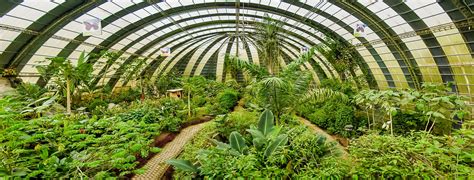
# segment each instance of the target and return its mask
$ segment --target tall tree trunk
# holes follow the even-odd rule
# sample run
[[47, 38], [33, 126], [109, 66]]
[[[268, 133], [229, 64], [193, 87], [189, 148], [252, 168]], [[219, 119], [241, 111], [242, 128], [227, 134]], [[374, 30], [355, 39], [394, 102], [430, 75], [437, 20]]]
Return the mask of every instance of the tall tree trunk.
[[370, 131], [370, 121], [369, 110], [368, 107], [366, 113], [367, 113], [367, 117], [368, 119], [367, 120], [368, 124], [368, 128]]
[[66, 83], [66, 91], [67, 105], [66, 103], [67, 107], [67, 114], [71, 114], [71, 101], [70, 86], [70, 80], [71, 79], [67, 78]]
[[391, 135], [393, 136], [394, 135], [393, 132], [393, 124], [394, 122], [393, 121], [392, 114], [390, 114], [390, 123]]
[[354, 79], [356, 83], [355, 83], [357, 88], [360, 89], [361, 89], [361, 87], [357, 78], [357, 76], [354, 69], [352, 68], [351, 67], [349, 71], [351, 75]]
[[191, 117], [191, 102], [190, 97], [191, 93], [192, 92], [188, 91], [188, 117]]
[[427, 123], [425, 127], [425, 131], [428, 131], [429, 124], [431, 117], [431, 113], [428, 118]]
[[372, 122], [373, 120], [372, 126], [376, 125], [375, 124], [375, 107], [373, 107], [372, 110]]

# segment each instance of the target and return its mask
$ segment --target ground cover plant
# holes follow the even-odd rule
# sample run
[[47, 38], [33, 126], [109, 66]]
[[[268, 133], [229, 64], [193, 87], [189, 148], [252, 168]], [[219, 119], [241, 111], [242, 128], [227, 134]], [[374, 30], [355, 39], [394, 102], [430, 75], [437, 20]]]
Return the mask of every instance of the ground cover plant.
[[[259, 122], [248, 127], [242, 126], [240, 130], [245, 129], [247, 138], [237, 130], [232, 130], [225, 142], [214, 140], [204, 142], [201, 136], [195, 142], [195, 146], [189, 146], [185, 152], [181, 157], [189, 157], [190, 160], [178, 159], [167, 161], [177, 169], [177, 176], [188, 177], [219, 178], [231, 178], [248, 177], [263, 178], [276, 177], [285, 178], [305, 176], [306, 171], [319, 167], [319, 163], [326, 157], [330, 155], [338, 155], [331, 152], [332, 144], [327, 144], [324, 138], [313, 134], [305, 127], [293, 124], [291, 127], [274, 125], [274, 116], [270, 110], [266, 110], [260, 114]], [[218, 132], [221, 130], [214, 124], [208, 128], [218, 128], [209, 132]], [[206, 148], [196, 151], [197, 147]], [[190, 153], [196, 156], [191, 156], [185, 153]]]
[[[57, 104], [59, 94], [50, 93], [34, 85], [25, 84], [17, 95], [3, 98], [0, 102], [1, 108], [0, 148], [2, 159], [0, 166], [1, 177], [42, 178], [88, 178], [127, 177], [132, 174], [138, 174], [145, 171], [138, 167], [141, 160], [147, 158], [150, 153], [158, 153], [160, 149], [152, 146], [156, 137], [163, 132], [176, 132], [180, 129], [181, 125], [194, 117], [187, 114], [187, 103], [182, 99], [165, 98], [140, 100], [137, 96], [130, 96], [126, 98], [136, 98], [128, 102], [120, 97], [129, 95], [131, 91], [121, 91], [118, 97], [122, 102], [111, 107], [107, 107], [111, 101], [96, 99], [91, 107], [92, 111], [86, 113], [78, 111], [70, 115], [63, 114], [65, 110], [52, 112], [51, 104]], [[209, 102], [222, 102], [228, 106], [235, 104], [238, 99], [238, 92], [218, 83], [214, 83], [216, 87], [211, 95], [207, 96]], [[34, 117], [25, 110], [25, 106], [34, 112]], [[192, 103], [196, 106], [202, 106], [206, 104], [196, 104]], [[203, 83], [209, 81], [204, 79]]]

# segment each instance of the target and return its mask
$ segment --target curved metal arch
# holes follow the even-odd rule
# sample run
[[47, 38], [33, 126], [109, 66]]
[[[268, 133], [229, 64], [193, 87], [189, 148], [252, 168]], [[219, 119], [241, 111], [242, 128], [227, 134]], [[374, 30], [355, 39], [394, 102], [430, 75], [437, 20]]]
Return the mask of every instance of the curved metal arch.
[[[454, 78], [451, 67], [444, 51], [441, 47], [437, 39], [433, 33], [430, 33], [425, 35], [420, 35], [421, 39], [424, 43], [430, 52], [433, 58], [434, 63], [436, 64], [441, 77], [443, 83], [447, 83], [455, 80]], [[387, 0], [382, 1], [389, 6], [401, 17], [407, 22], [409, 26], [415, 30], [426, 29], [430, 28], [426, 24], [415, 12], [406, 10], [411, 10], [404, 2], [398, 2]], [[412, 21], [416, 19], [418, 21]], [[449, 66], [444, 66], [447, 64]], [[445, 75], [441, 75], [442, 74], [447, 74]]]
[[[176, 65], [171, 65], [173, 61], [181, 61], [185, 58], [177, 59], [176, 60], [176, 56], [178, 56], [178, 54], [176, 54], [175, 57], [171, 58], [169, 61], [169, 63], [164, 64], [161, 69], [163, 70], [154, 73], [154, 74], [158, 73], [158, 75], [162, 74], [167, 72], [163, 72], [169, 69], [173, 69], [176, 68], [176, 67], [178, 63], [176, 63]], [[190, 54], [194, 53], [194, 51], [197, 48], [193, 48], [194, 50], [188, 50], [189, 46], [187, 49], [186, 47], [182, 50], [181, 50], [182, 52], [189, 51], [186, 55], [182, 56], [184, 57], [189, 55]], [[294, 52], [297, 48], [296, 46], [295, 46], [291, 43], [285, 43], [287, 44], [294, 47], [294, 50], [287, 50], [290, 52], [294, 54], [294, 56], [296, 56]], [[203, 43], [201, 42], [194, 42], [198, 44]], [[225, 31], [226, 33], [230, 32], [234, 32], [232, 31]], [[211, 47], [216, 45], [210, 45], [212, 46], [208, 48], [213, 48]], [[196, 64], [192, 65], [195, 66]], [[179, 37], [182, 38], [184, 37]], [[200, 40], [203, 41], [205, 40]], [[215, 40], [218, 41], [220, 40]], [[229, 52], [228, 50], [227, 53]], [[181, 53], [180, 51], [179, 53]], [[199, 62], [198, 64], [200, 64]]]
[[[137, 43], [146, 38], [163, 29], [168, 27], [174, 23], [169, 23], [169, 24], [161, 26], [161, 27], [147, 33], [121, 49], [121, 51], [124, 51], [128, 49]], [[316, 36], [305, 30], [298, 27], [292, 26], [291, 24], [285, 23], [285, 25], [299, 30], [303, 32], [307, 33], [308, 36], [311, 36], [323, 42], [325, 42], [320, 37]], [[109, 48], [111, 47], [121, 40], [120, 38], [116, 40], [113, 41], [116, 43], [110, 43], [110, 40], [103, 40], [105, 41], [99, 45], [102, 46], [106, 46]], [[69, 49], [63, 49], [59, 54], [62, 56], [67, 56], [75, 50]], [[46, 84], [49, 79], [50, 78], [40, 78], [36, 83], [42, 86]], [[235, 14], [228, 13], [224, 13], [222, 14], [210, 14], [202, 17], [212, 17], [217, 16], [228, 15], [230, 16]], [[196, 18], [184, 18], [186, 19], [179, 20], [177, 23], [182, 22], [190, 21]], [[247, 14], [248, 17], [262, 18], [261, 16], [251, 15], [252, 14]], [[91, 52], [94, 53], [98, 53], [100, 49], [96, 48]], [[133, 33], [133, 31], [129, 31], [128, 35], [132, 33]], [[299, 36], [301, 35], [295, 34], [295, 35]], [[106, 43], [108, 44], [104, 44], [104, 42]], [[90, 63], [94, 63], [96, 62], [92, 62]], [[219, 23], [214, 23], [217, 24]]]
[[[308, 63], [310, 63], [310, 65], [312, 69], [312, 71], [315, 71], [319, 80], [322, 80], [327, 78], [328, 77], [326, 73], [315, 59], [311, 58], [313, 61], [309, 60]], [[293, 42], [294, 43], [289, 43], [287, 44], [297, 50], [304, 46], [305, 45], [292, 38], [286, 38], [289, 40]], [[306, 45], [313, 46], [316, 44], [314, 43], [310, 43]], [[297, 45], [298, 43], [299, 47], [295, 46], [296, 43]], [[295, 54], [293, 54], [297, 57], [299, 55]], [[323, 63], [322, 60], [321, 63]], [[314, 61], [314, 63], [312, 62]]]
[[[438, 3], [442, 8], [449, 16], [452, 20], [454, 22], [466, 22], [472, 25], [473, 23], [474, 25], [474, 12], [471, 10], [474, 9], [474, 4], [472, 1], [468, 4], [462, 0], [455, 0], [451, 1], [438, 1]], [[466, 45], [470, 51], [472, 57], [474, 58], [474, 31], [469, 27], [460, 27], [456, 24], [457, 28], [462, 35], [466, 44]]]
[[[111, 76], [107, 83], [107, 86], [112, 87], [114, 87], [118, 81], [121, 77], [122, 74], [117, 72], [122, 70], [119, 69], [123, 67], [125, 66], [121, 65], [120, 68], [114, 72], [114, 75]], [[208, 38], [213, 36], [211, 35], [220, 34], [219, 32], [215, 33], [212, 33], [200, 35], [195, 37], [195, 38], [199, 38], [196, 41], [202, 38]], [[185, 45], [190, 42], [188, 41], [183, 41], [171, 47], [172, 48], [178, 48]], [[106, 77], [98, 77], [94, 83], [95, 84], [96, 84], [103, 78], [108, 78]], [[161, 60], [165, 59], [162, 57], [160, 56], [155, 59], [157, 60], [161, 58], [163, 58]], [[148, 59], [144, 59], [145, 62]], [[136, 68], [135, 70], [137, 70]]]
[[40, 35], [36, 36], [30, 40], [21, 45], [17, 54], [13, 55], [13, 57], [2, 57], [2, 59], [8, 59], [9, 61], [6, 66], [11, 67], [15, 67], [18, 73], [20, 72], [26, 62], [29, 61], [33, 54], [32, 52], [36, 52], [54, 33], [62, 29], [66, 24], [70, 22], [70, 19], [75, 19], [81, 15], [84, 11], [88, 11], [93, 9], [98, 6], [98, 3], [104, 3], [106, 0], [101, 0], [86, 2], [81, 0], [83, 3], [80, 4], [67, 11], [59, 17], [53, 20], [52, 23], [42, 28], [41, 27]]
[[[381, 57], [375, 49], [369, 42], [365, 37], [356, 37], [364, 46], [366, 48], [377, 64], [379, 69], [381, 70], [388, 85], [392, 88], [396, 87], [392, 76], [388, 68], [385, 63]], [[349, 32], [353, 32], [355, 30], [348, 25], [342, 22], [342, 20], [337, 18], [330, 14], [320, 9], [316, 9], [308, 5], [308, 4], [297, 1], [287, 0], [283, 0], [283, 1], [296, 6], [307, 10], [316, 14], [319, 14], [325, 18], [326, 18], [338, 25], [342, 28]], [[359, 50], [357, 56], [357, 57], [363, 59], [363, 62], [357, 63], [365, 75], [367, 80], [370, 87], [376, 89], [378, 88], [377, 84], [378, 84], [365, 59], [361, 56]], [[341, 42], [347, 42], [343, 37]], [[332, 3], [330, 3], [333, 5], [338, 6]], [[306, 23], [312, 23], [311, 21]], [[305, 22], [307, 21], [302, 21]]]
[[343, 2], [345, 1], [337, 2], [337, 1], [333, 3], [347, 11], [352, 13], [352, 14], [363, 22], [369, 25], [369, 26], [377, 29], [377, 31], [373, 31], [380, 37], [381, 37], [385, 44], [390, 50], [393, 55], [397, 61], [404, 74], [406, 80], [409, 86], [416, 89], [421, 89], [420, 78], [421, 74], [419, 71], [417, 63], [414, 60], [413, 56], [405, 44], [389, 26], [382, 20], [376, 15], [366, 8], [357, 2], [353, 3]]
[[[171, 61], [175, 60], [173, 59], [171, 59], [169, 63], [161, 65], [163, 66], [162, 69], [168, 69], [171, 67], [169, 67], [171, 63]], [[298, 48], [291, 43], [289, 43], [287, 42], [286, 44], [294, 46], [295, 50], [296, 49]], [[210, 30], [207, 29], [205, 29], [203, 30], [197, 32], [208, 31]], [[185, 37], [187, 36], [182, 36], [177, 39], [180, 39]], [[227, 33], [232, 32], [234, 31], [225, 31]], [[186, 48], [181, 51], [187, 51], [187, 48]], [[228, 22], [231, 24], [233, 24], [233, 21]], [[182, 59], [178, 59], [179, 62]], [[199, 43], [201, 42], [197, 42], [195, 43]], [[307, 42], [310, 43], [310, 41]], [[290, 51], [293, 52], [295, 51]], [[160, 72], [159, 74], [161, 74]]]
[[[336, 33], [333, 32], [327, 28], [323, 26], [324, 27], [320, 27], [320, 28], [326, 30], [322, 33], [328, 34], [333, 37], [337, 37]], [[266, 5], [254, 4], [254, 6], [259, 6], [256, 8], [262, 8], [260, 7], [264, 6]], [[216, 5], [223, 4], [221, 3], [213, 3], [215, 4], [211, 4], [215, 6]], [[233, 3], [222, 3], [225, 4], [231, 5]], [[277, 9], [279, 8], [272, 7], [270, 7], [274, 9], [273, 10]], [[198, 5], [192, 5], [192, 7], [196, 7]], [[174, 8], [171, 10], [175, 10], [178, 8]], [[342, 40], [344, 39], [342, 38], [338, 38]], [[267, 7], [267, 8], [264, 9], [271, 9]], [[348, 43], [345, 41], [344, 41], [344, 42]]]
[[[302, 17], [296, 14], [292, 15], [287, 14], [281, 9], [265, 5], [257, 4], [253, 4], [253, 6], [248, 6], [245, 8], [252, 8], [257, 11], [262, 11], [266, 12], [273, 13], [277, 12], [278, 15], [283, 16], [289, 17], [293, 19], [302, 19]], [[233, 7], [233, 3], [219, 2], [217, 3], [205, 3], [194, 5], [193, 5], [178, 7], [166, 10], [166, 11], [170, 11], [178, 13], [184, 11], [186, 11], [186, 9], [198, 7], [206, 7], [225, 6]], [[339, 37], [335, 39], [337, 39], [341, 40], [343, 42], [349, 44], [346, 40], [330, 29], [325, 27], [322, 25], [316, 22], [312, 21], [311, 25], [314, 29], [318, 29], [323, 33], [330, 37]], [[373, 80], [373, 75], [372, 75], [370, 70], [364, 60], [363, 64], [359, 64], [360, 67], [361, 65], [361, 69], [366, 70], [364, 74], [366, 74], [366, 76], [372, 76], [371, 80], [372, 78]], [[376, 82], [370, 81], [368, 82], [372, 82], [372, 88]], [[150, 16], [144, 19], [142, 19], [147, 21]], [[170, 12], [166, 12], [166, 14], [170, 14]], [[128, 28], [123, 28], [126, 29], [130, 29]], [[359, 53], [358, 55], [361, 57]]]
[[[70, 10], [76, 8], [80, 7], [83, 2], [82, 0], [77, 1], [67, 1], [59, 5], [52, 9], [35, 21], [32, 22], [26, 29], [30, 30], [43, 32], [45, 28], [46, 29], [58, 19], [63, 16], [67, 16]], [[22, 33], [16, 37], [14, 41], [15, 43], [10, 44], [6, 47], [5, 52], [14, 52], [19, 49], [21, 49], [26, 46], [29, 42], [35, 38], [35, 35], [24, 33]], [[8, 12], [18, 6], [21, 6], [22, 1], [17, 2], [9, 1], [3, 1], [0, 7], [0, 10], [3, 14]], [[9, 60], [16, 57], [14, 56], [18, 53], [0, 53], [0, 59]], [[9, 61], [4, 64], [4, 68], [14, 65], [12, 61]]]
[[[375, 14], [371, 11], [358, 3], [341, 2], [336, 1], [333, 4], [350, 13], [358, 19], [359, 19], [370, 25], [370, 27], [375, 27], [379, 30], [373, 31], [382, 39], [386, 41], [385, 45], [389, 48], [391, 52], [399, 64], [400, 67], [404, 73], [406, 80], [410, 87], [420, 88], [420, 81], [422, 81], [422, 75], [415, 60], [412, 55], [408, 48], [404, 43], [388, 25]], [[384, 74], [389, 73], [387, 70]], [[391, 86], [391, 83], [388, 84]], [[376, 60], [378, 62], [377, 57]], [[393, 87], [395, 86], [393, 83]]]
[[[160, 41], [165, 39], [176, 34], [176, 33], [183, 32], [179, 29], [168, 33], [153, 41], [149, 43], [140, 49], [139, 51], [135, 52], [135, 54], [140, 54], [147, 51], [151, 46], [152, 45], [159, 43]], [[227, 23], [232, 24], [236, 22], [232, 20], [223, 20], [221, 21], [209, 21], [212, 23], [206, 22], [200, 23], [191, 25], [186, 27], [183, 27], [183, 29], [188, 29], [202, 27], [203, 25], [214, 24], [223, 24]], [[288, 31], [284, 31], [284, 33], [300, 38], [305, 38], [299, 35]], [[130, 63], [131, 60], [135, 58], [135, 56], [130, 56], [124, 63], [124, 65]], [[118, 74], [116, 74], [112, 77], [116, 77], [120, 76], [119, 73], [123, 71], [119, 70], [118, 69]], [[303, 41], [308, 42], [309, 45], [312, 42], [306, 39], [300, 39]], [[102, 73], [105, 70], [101, 70]], [[99, 79], [100, 79], [100, 77], [96, 78]]]

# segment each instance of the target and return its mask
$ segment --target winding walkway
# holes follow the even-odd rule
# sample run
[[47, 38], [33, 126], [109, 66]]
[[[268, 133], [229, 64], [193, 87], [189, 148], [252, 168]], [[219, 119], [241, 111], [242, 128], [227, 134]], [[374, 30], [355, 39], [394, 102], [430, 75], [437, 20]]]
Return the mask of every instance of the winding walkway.
[[349, 155], [348, 154], [344, 147], [341, 145], [339, 143], [336, 139], [323, 130], [317, 126], [313, 124], [309, 121], [308, 120], [301, 117], [299, 117], [300, 122], [307, 126], [315, 133], [316, 133], [325, 137], [327, 141], [331, 142], [335, 142], [336, 146], [336, 150], [337, 149], [341, 152], [343, 157], [345, 158]]
[[137, 180], [153, 180], [160, 179], [164, 175], [167, 170], [169, 166], [165, 161], [171, 159], [176, 158], [181, 152], [184, 148], [185, 144], [189, 141], [209, 122], [199, 124], [190, 126], [181, 130], [174, 140], [168, 143], [163, 147], [161, 152], [157, 154], [151, 159], [148, 161], [144, 167], [147, 171], [144, 173], [139, 175], [135, 175], [132, 179]]

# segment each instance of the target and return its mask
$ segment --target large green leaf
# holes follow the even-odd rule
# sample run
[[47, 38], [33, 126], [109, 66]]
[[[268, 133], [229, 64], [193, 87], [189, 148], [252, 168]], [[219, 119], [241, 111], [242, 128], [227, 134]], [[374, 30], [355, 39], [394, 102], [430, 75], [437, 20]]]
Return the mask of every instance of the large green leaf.
[[188, 172], [192, 172], [197, 173], [198, 171], [197, 167], [191, 164], [191, 162], [187, 160], [173, 159], [169, 160], [167, 160], [166, 163], [171, 165], [175, 167], [176, 169], [180, 169], [180, 170]]
[[235, 131], [231, 133], [229, 139], [231, 148], [241, 153], [243, 153], [246, 147], [245, 141], [241, 135], [241, 134]]
[[264, 136], [266, 136], [272, 130], [274, 125], [273, 124], [274, 117], [272, 112], [271, 111], [267, 109], [261, 114], [260, 119], [258, 125], [258, 130], [261, 131]]
[[258, 138], [256, 139], [260, 138], [264, 139], [265, 138], [264, 134], [260, 131], [256, 129], [247, 129], [246, 131], [250, 133], [253, 137], [254, 139]]
[[279, 135], [271, 144], [270, 143], [267, 147], [264, 154], [265, 157], [269, 157], [279, 146], [282, 146], [286, 144], [288, 140], [288, 136], [285, 134], [281, 134], [283, 135]]

